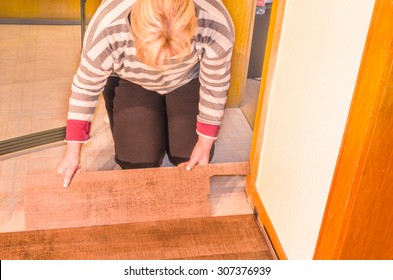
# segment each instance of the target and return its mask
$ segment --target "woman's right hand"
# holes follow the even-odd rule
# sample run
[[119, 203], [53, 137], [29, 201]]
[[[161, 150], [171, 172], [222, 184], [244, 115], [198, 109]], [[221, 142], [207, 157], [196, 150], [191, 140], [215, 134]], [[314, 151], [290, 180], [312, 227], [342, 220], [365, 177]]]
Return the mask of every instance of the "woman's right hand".
[[81, 151], [82, 143], [72, 142], [68, 142], [67, 145], [67, 150], [65, 155], [57, 170], [58, 174], [64, 174], [63, 185], [63, 187], [68, 187], [71, 182], [73, 177], [75, 173], [80, 167], [80, 155]]

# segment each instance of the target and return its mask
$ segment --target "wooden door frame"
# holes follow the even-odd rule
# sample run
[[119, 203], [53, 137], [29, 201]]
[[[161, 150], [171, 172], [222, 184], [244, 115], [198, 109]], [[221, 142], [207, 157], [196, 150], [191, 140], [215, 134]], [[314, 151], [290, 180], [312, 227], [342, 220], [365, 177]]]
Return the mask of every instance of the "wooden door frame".
[[[343, 138], [319, 235], [314, 254], [314, 259], [337, 259], [342, 248], [344, 235], [351, 212], [351, 207], [357, 192], [358, 183], [361, 176], [362, 168], [375, 124], [377, 119], [375, 113], [379, 107], [388, 82], [387, 74], [392, 66], [393, 50], [392, 38], [393, 30], [393, 3], [388, 0], [376, 0], [357, 80], [352, 102]], [[286, 0], [273, 1], [272, 13], [270, 22], [261, 82], [260, 92], [255, 121], [254, 131], [250, 154], [250, 174], [247, 178], [246, 189], [247, 196], [258, 215], [258, 219], [264, 227], [279, 259], [288, 259], [272, 223], [257, 191], [256, 180], [258, 176], [261, 151], [263, 143], [267, 112], [267, 99], [272, 85], [272, 77], [276, 65], [278, 46], [280, 41], [283, 18], [286, 4]]]
[[256, 184], [256, 180], [258, 175], [260, 158], [263, 143], [267, 112], [267, 102], [262, 102], [270, 98], [264, 94], [269, 94], [273, 79], [273, 74], [275, 70], [282, 27], [286, 0], [273, 1], [266, 44], [260, 88], [256, 114], [255, 119], [253, 136], [250, 154], [250, 174], [247, 178], [246, 185], [246, 194], [250, 202], [253, 206], [257, 215], [259, 221], [266, 231], [274, 249], [278, 259], [287, 259], [287, 257], [272, 223], [266, 210], [257, 191]]
[[374, 9], [371, 21], [352, 102], [340, 150], [320, 231], [314, 254], [314, 259], [339, 259], [342, 251], [355, 200], [359, 191], [359, 187], [371, 142], [373, 138], [374, 129], [377, 123], [379, 112], [384, 95], [392, 91], [389, 87], [389, 81], [392, 77], [393, 53], [393, 2], [388, 0], [377, 0]]

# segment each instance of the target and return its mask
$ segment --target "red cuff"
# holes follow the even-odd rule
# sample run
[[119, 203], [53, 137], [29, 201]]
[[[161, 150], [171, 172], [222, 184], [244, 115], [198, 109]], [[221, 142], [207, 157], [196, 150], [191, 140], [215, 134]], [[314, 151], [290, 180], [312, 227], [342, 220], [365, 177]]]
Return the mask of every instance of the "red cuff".
[[211, 137], [217, 137], [220, 126], [218, 125], [204, 124], [206, 123], [197, 122], [197, 131], [201, 134]]
[[90, 132], [91, 122], [78, 120], [67, 120], [66, 135], [66, 141], [86, 141], [90, 139], [90, 135], [89, 137]]

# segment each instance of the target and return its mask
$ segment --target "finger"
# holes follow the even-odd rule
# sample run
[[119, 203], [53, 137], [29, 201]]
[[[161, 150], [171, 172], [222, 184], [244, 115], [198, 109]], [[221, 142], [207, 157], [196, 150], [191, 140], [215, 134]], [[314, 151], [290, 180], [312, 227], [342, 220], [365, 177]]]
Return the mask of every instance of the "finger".
[[186, 169], [187, 171], [191, 171], [194, 166], [198, 163], [198, 160], [195, 158], [191, 158], [187, 165], [186, 164]]
[[63, 174], [64, 173], [66, 168], [65, 169], [65, 165], [62, 164], [58, 167], [57, 172], [59, 174]]
[[198, 163], [200, 165], [207, 165], [209, 162], [209, 158], [208, 158], [205, 157], [201, 159]]
[[73, 176], [74, 176], [76, 170], [73, 168], [67, 168], [65, 172], [63, 183], [63, 187], [68, 187], [71, 181]]

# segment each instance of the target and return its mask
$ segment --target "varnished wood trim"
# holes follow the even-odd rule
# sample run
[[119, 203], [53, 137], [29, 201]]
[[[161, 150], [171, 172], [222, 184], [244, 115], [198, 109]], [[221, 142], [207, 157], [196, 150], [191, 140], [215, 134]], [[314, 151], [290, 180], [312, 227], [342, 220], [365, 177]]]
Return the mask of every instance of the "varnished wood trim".
[[253, 137], [250, 155], [250, 174], [247, 178], [246, 189], [246, 193], [249, 200], [257, 212], [259, 221], [264, 226], [276, 253], [279, 259], [287, 259], [287, 257], [268, 214], [256, 189], [256, 180], [258, 176], [259, 168], [260, 154], [262, 149], [263, 135], [266, 119], [267, 107], [267, 103], [268, 96], [271, 86], [277, 58], [277, 52], [280, 39], [286, 0], [280, 0], [278, 1], [273, 1], [272, 9], [266, 45], [259, 97], [256, 114]]
[[314, 259], [339, 259], [347, 231], [350, 218], [367, 156], [378, 117], [382, 99], [388, 85], [388, 74], [392, 65], [393, 54], [392, 50], [393, 38], [393, 2], [386, 0], [377, 0], [374, 9], [361, 64], [348, 119], [333, 179], [320, 233], [314, 254]]
[[281, 0], [279, 1], [274, 1], [272, 8], [266, 45], [265, 52], [259, 97], [255, 119], [254, 130], [250, 154], [250, 175], [247, 179], [247, 187], [246, 191], [249, 195], [255, 188], [255, 184], [259, 168], [260, 155], [262, 146], [264, 130], [266, 119], [268, 102], [264, 100], [268, 100], [274, 72], [276, 65], [278, 47], [280, 39], [285, 6], [287, 0]]
[[259, 195], [256, 191], [253, 191], [249, 196], [249, 200], [253, 206], [257, 214], [257, 218], [260, 223], [264, 228], [269, 238], [278, 259], [281, 260], [286, 260], [288, 259], [286, 254], [283, 248], [276, 232], [267, 212], [263, 204]]

